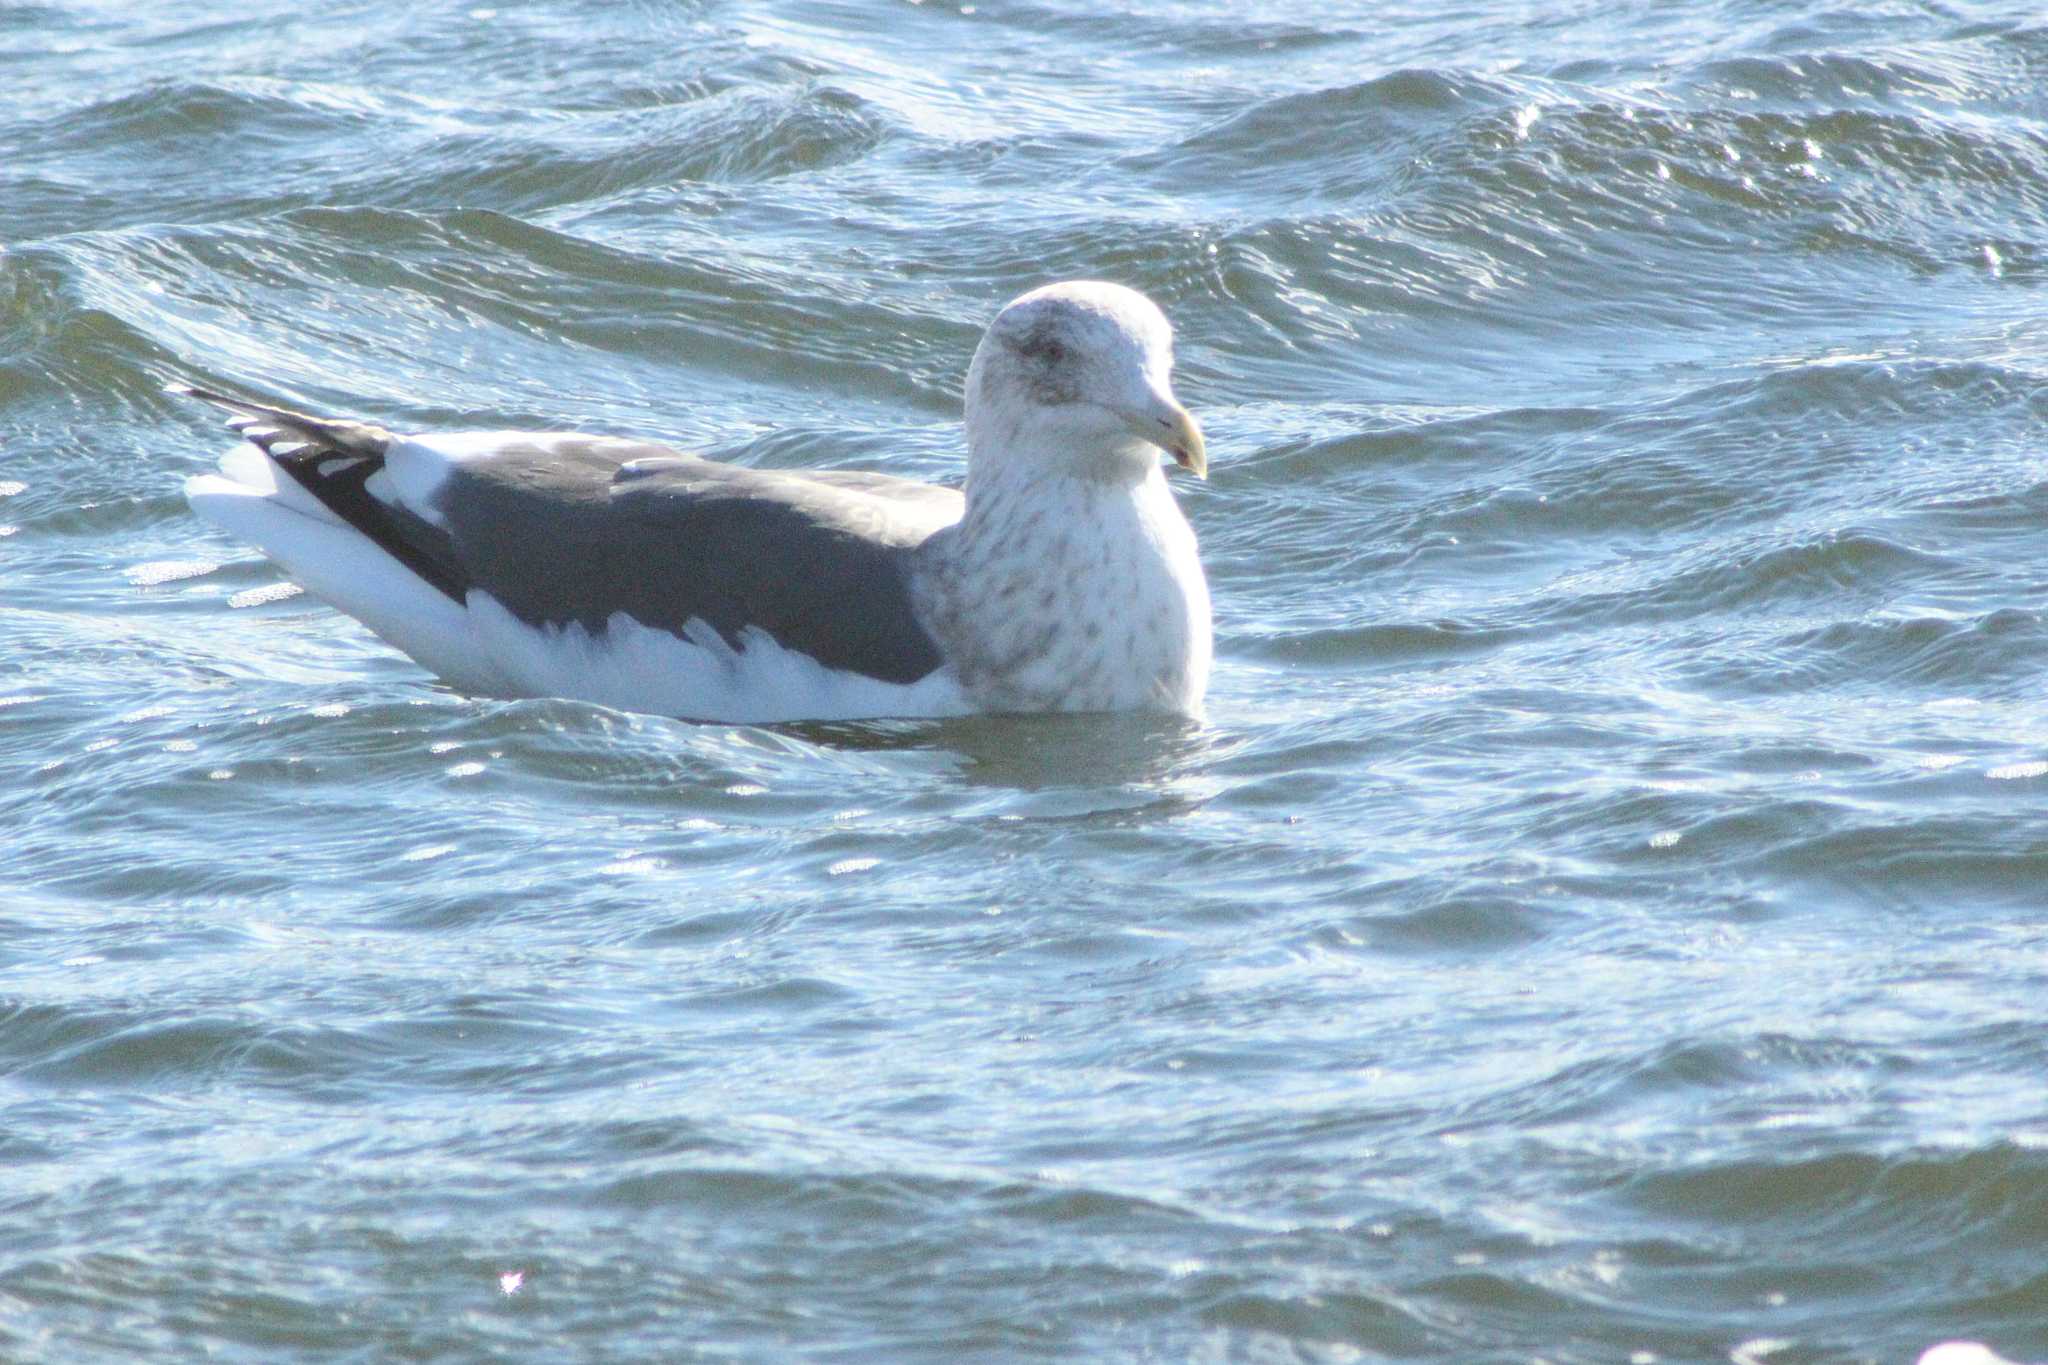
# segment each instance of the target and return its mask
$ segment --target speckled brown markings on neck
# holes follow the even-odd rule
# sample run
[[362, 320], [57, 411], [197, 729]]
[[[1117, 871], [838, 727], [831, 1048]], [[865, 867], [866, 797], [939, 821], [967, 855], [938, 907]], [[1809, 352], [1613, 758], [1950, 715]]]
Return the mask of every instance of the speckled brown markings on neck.
[[985, 708], [1019, 710], [1194, 709], [1206, 676], [1209, 649], [1207, 592], [1198, 575], [1190, 584], [1175, 568], [1194, 561], [1193, 536], [1158, 473], [1135, 488], [1056, 475], [970, 486], [967, 515], [921, 548], [913, 578], [916, 607], [964, 689]]

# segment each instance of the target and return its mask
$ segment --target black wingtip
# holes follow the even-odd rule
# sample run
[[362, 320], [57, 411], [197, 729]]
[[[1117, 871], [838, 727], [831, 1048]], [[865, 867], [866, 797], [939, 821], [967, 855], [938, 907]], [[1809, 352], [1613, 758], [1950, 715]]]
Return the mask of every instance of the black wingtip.
[[250, 405], [245, 401], [182, 382], [174, 382], [163, 386], [162, 392], [175, 396], [193, 398], [231, 409], [249, 410]]
[[234, 397], [180, 382], [165, 386], [166, 392], [198, 399], [224, 408], [237, 415], [227, 423], [238, 432], [249, 424], [242, 419], [257, 419], [295, 434], [295, 438], [318, 443], [346, 453], [381, 457], [394, 438], [391, 432], [375, 425], [354, 420], [317, 417], [290, 409]]

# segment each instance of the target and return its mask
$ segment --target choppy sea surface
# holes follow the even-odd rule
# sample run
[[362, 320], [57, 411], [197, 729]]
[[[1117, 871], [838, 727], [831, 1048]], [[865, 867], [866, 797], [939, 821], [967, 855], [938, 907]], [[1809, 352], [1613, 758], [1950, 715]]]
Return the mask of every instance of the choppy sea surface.
[[[1962, 1337], [2048, 1358], [2048, 30], [2037, 4], [1226, 4], [1063, 1], [202, 5], [57, 0], [0, 7], [0, 1359], [47, 1360], [1893, 1362]], [[562, 426], [670, 439], [742, 463], [958, 477], [960, 377], [981, 325], [1015, 292], [1078, 275], [1146, 289], [1178, 324], [1181, 396], [1209, 428], [1214, 481], [1180, 485], [1217, 597], [1219, 664], [1205, 724], [1102, 717], [742, 728], [451, 692], [186, 511], [178, 486], [227, 447], [214, 415], [159, 391], [185, 380], [410, 427]]]

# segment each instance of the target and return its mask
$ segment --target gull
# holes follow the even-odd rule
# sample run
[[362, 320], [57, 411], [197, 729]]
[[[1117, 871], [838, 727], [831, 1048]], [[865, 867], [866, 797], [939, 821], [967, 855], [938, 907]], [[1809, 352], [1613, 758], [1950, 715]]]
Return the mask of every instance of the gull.
[[225, 407], [242, 443], [184, 489], [197, 515], [258, 547], [299, 582], [460, 691], [495, 696], [557, 696], [696, 720], [751, 723], [1016, 712], [1148, 711], [1200, 716], [1212, 662], [1211, 605], [1194, 535], [1168, 484], [1163, 457], [1206, 479], [1205, 438], [1171, 391], [1172, 327], [1145, 295], [1114, 283], [1069, 280], [1027, 292], [999, 311], [976, 348], [965, 382], [966, 479], [959, 490], [868, 471], [773, 471], [717, 462], [659, 444], [580, 433], [499, 431], [399, 434], [363, 421], [309, 415], [183, 385], [172, 390]]

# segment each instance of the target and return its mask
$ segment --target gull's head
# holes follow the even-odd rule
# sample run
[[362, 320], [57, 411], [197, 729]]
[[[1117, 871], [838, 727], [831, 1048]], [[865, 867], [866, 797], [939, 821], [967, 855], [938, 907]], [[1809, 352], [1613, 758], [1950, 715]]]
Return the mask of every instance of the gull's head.
[[1172, 330], [1161, 310], [1141, 293], [1120, 285], [1094, 281], [1068, 281], [1045, 286], [1013, 300], [990, 324], [975, 354], [966, 383], [966, 415], [971, 454], [977, 468], [988, 462], [1028, 461], [1082, 477], [1130, 481], [1148, 476], [1162, 451], [1198, 477], [1206, 478], [1206, 449], [1199, 426], [1172, 395]]

